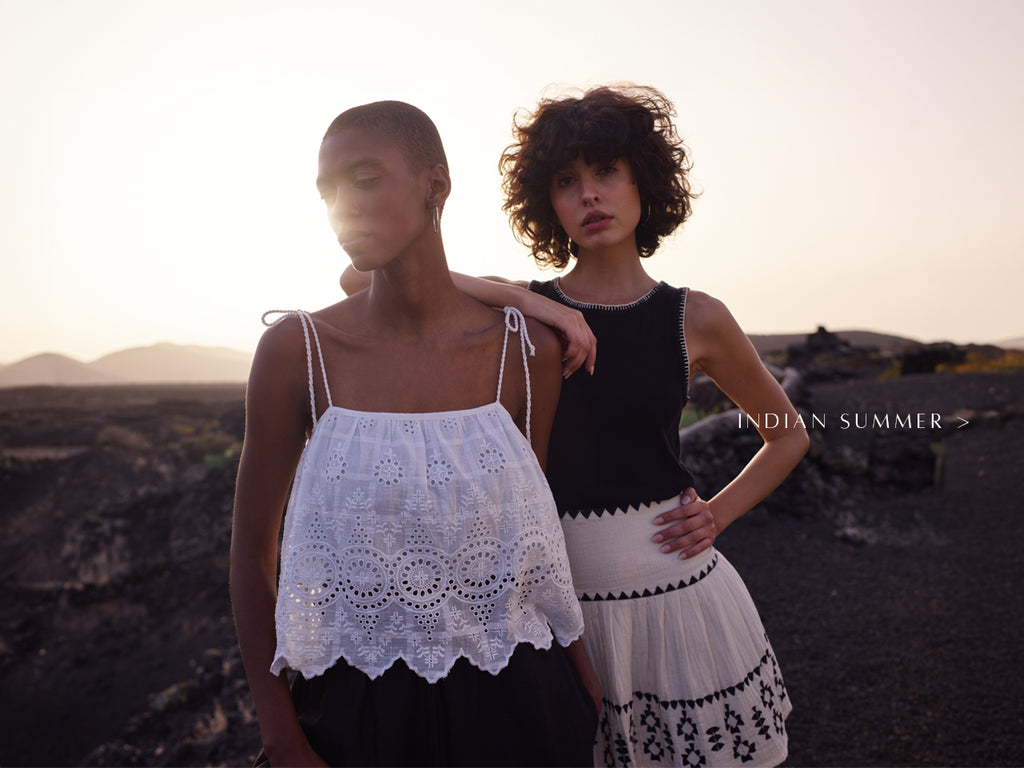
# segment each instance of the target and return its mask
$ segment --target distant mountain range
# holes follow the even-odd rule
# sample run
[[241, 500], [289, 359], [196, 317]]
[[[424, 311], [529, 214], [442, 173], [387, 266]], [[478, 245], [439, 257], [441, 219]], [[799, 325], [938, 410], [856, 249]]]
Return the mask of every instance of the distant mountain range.
[[[160, 343], [152, 346], [132, 348], [110, 354], [90, 363], [85, 363], [64, 355], [52, 353], [39, 354], [8, 365], [0, 365], [0, 387], [51, 385], [92, 385], [158, 383], [203, 383], [244, 382], [247, 378], [253, 354], [227, 348]], [[865, 331], [839, 331], [838, 335], [855, 346], [891, 349], [918, 342], [904, 337]], [[789, 345], [804, 342], [807, 333], [788, 334], [750, 334], [751, 341], [760, 354], [785, 351]], [[1024, 336], [995, 344], [1005, 349], [1024, 349]]]
[[52, 353], [39, 354], [8, 365], [0, 366], [0, 387], [47, 385], [91, 385], [157, 383], [202, 383], [241, 382], [247, 379], [253, 354], [226, 348], [160, 343], [152, 346], [132, 348], [109, 354], [88, 364], [64, 355]]
[[[922, 344], [919, 340], [878, 332], [853, 330], [835, 332], [835, 334], [855, 347], [874, 348], [885, 351], [893, 351], [909, 345]], [[748, 334], [758, 353], [762, 355], [786, 351], [790, 345], [803, 343], [807, 339], [808, 333], [792, 333], [790, 334]], [[1024, 336], [992, 343], [987, 345], [1007, 349], [1024, 350]], [[982, 346], [987, 344], [979, 342]]]
[[[834, 333], [855, 347], [873, 347], [883, 350], [893, 350], [908, 344], [919, 343], [914, 340], [904, 337], [868, 331], [855, 331], [839, 331]], [[804, 343], [807, 339], [808, 333], [792, 333], [788, 334], [747, 334], [760, 355], [782, 352], [786, 351], [790, 345]]]
[[995, 345], [1004, 349], [1015, 349], [1024, 351], [1024, 336], [1012, 339], [1008, 339], [1000, 342], [996, 342]]

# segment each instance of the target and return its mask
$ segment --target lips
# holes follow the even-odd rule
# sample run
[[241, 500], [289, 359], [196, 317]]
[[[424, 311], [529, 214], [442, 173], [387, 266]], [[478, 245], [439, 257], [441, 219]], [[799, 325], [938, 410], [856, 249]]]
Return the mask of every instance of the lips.
[[346, 232], [338, 235], [338, 240], [342, 247], [345, 248], [369, 236], [368, 234], [363, 232]]
[[587, 215], [582, 222], [582, 226], [585, 227], [603, 222], [611, 219], [612, 217], [602, 211], [593, 211], [588, 214]]

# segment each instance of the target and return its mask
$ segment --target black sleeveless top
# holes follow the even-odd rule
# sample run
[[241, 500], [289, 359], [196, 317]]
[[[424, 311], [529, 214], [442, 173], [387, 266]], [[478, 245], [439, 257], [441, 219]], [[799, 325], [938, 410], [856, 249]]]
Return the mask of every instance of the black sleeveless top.
[[531, 282], [530, 290], [581, 311], [597, 339], [597, 360], [593, 377], [582, 368], [564, 381], [551, 435], [546, 473], [561, 516], [654, 503], [673, 497], [694, 483], [691, 475], [681, 463], [678, 431], [682, 409], [686, 402], [689, 371], [683, 328], [687, 289], [678, 289], [661, 282], [643, 297], [627, 305], [608, 306], [580, 303], [564, 295], [556, 281]]

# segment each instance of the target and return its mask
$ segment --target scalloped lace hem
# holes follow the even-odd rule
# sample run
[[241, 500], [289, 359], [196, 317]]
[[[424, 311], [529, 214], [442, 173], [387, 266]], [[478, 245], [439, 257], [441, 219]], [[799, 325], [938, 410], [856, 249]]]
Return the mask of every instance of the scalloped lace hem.
[[459, 658], [466, 658], [468, 662], [482, 671], [495, 675], [507, 666], [517, 646], [526, 642], [539, 650], [550, 650], [555, 639], [564, 648], [582, 637], [583, 627], [577, 631], [569, 633], [568, 639], [557, 638], [553, 632], [549, 632], [546, 638], [519, 637], [509, 646], [505, 655], [488, 662], [481, 661], [478, 654], [471, 655], [462, 650], [454, 654], [442, 669], [437, 668], [425, 670], [418, 669], [419, 663], [415, 658], [411, 659], [403, 652], [394, 654], [382, 665], [376, 665], [368, 669], [350, 657], [343, 649], [339, 649], [324, 665], [295, 666], [289, 662], [286, 654], [277, 654], [270, 668], [271, 674], [278, 675], [287, 668], [297, 672], [307, 679], [322, 675], [342, 658], [349, 664], [363, 672], [372, 680], [382, 675], [400, 659], [404, 661], [411, 671], [433, 684], [446, 677]]

